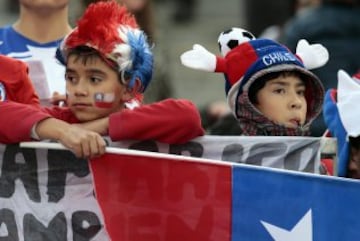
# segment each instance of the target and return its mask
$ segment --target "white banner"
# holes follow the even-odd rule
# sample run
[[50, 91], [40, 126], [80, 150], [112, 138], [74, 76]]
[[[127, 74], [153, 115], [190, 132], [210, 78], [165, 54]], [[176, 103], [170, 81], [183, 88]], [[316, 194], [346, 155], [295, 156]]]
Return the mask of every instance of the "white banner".
[[319, 173], [321, 151], [323, 144], [323, 139], [311, 137], [281, 137], [255, 136], [251, 137], [245, 136], [204, 136], [193, 140], [184, 144], [171, 145], [149, 141], [137, 141], [115, 142], [108, 141], [110, 146], [139, 150], [190, 156], [195, 157], [256, 165], [291, 170], [314, 173]]
[[[94, 194], [93, 182], [87, 160], [77, 158], [70, 152], [66, 150], [21, 148], [17, 144], [13, 145], [0, 145], [0, 239], [15, 241], [34, 241], [57, 240], [62, 241], [109, 240], [108, 235], [104, 227], [104, 220]], [[205, 136], [180, 145], [171, 145], [149, 141], [136, 141], [112, 142], [107, 139], [111, 147], [173, 154], [231, 162], [242, 163], [315, 173], [319, 173], [321, 139], [317, 138], [293, 137], [251, 137]]]
[[88, 161], [84, 159], [77, 159], [71, 152], [64, 150], [37, 149], [21, 148], [17, 145], [0, 145], [0, 162], [1, 166], [0, 175], [0, 240], [23, 241], [62, 241], [109, 240], [104, 227], [104, 223], [100, 209], [94, 196], [93, 180], [88, 167]]

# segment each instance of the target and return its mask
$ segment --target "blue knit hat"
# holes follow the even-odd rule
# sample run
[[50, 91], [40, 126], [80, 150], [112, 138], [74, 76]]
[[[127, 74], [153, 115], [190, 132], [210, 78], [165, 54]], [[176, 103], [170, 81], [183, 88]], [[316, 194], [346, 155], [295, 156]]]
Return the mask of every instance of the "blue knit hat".
[[338, 70], [338, 88], [328, 90], [325, 97], [323, 111], [325, 122], [332, 136], [336, 137], [338, 150], [337, 151], [337, 175], [344, 177], [347, 175], [349, 160], [350, 146], [348, 137], [356, 137], [360, 135], [359, 115], [358, 111], [354, 111], [354, 104], [360, 102], [360, 81], [355, 78], [351, 78], [344, 70]]
[[244, 90], [248, 90], [254, 81], [267, 74], [275, 72], [292, 71], [301, 73], [304, 76], [306, 76], [306, 98], [309, 110], [314, 110], [314, 112], [319, 113], [322, 107], [322, 103], [324, 94], [324, 89], [322, 84], [318, 77], [304, 67], [304, 65], [301, 59], [284, 46], [274, 41], [267, 39], [255, 39], [242, 44], [231, 50], [226, 56], [226, 66], [222, 66], [221, 62], [218, 63], [216, 71], [219, 72], [224, 72], [226, 75], [227, 88], [226, 92], [230, 108], [232, 109], [236, 117], [238, 117], [239, 104], [237, 100]]

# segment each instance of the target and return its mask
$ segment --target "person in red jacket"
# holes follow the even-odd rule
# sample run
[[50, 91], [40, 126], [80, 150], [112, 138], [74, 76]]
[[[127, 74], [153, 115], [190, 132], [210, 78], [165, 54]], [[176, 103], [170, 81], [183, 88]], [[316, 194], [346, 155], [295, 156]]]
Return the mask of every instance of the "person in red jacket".
[[1, 68], [0, 75], [0, 101], [10, 100], [21, 103], [39, 106], [39, 99], [37, 95], [34, 90], [32, 83], [28, 75], [28, 69], [27, 65], [23, 62], [0, 54], [0, 64]]
[[38, 109], [30, 105], [26, 105], [10, 101], [0, 102], [0, 143], [13, 143], [35, 139], [55, 139], [70, 149], [79, 157], [91, 157], [103, 154], [105, 150], [105, 142], [101, 136], [107, 134], [115, 141], [127, 139], [145, 140], [150, 139], [171, 144], [176, 143], [183, 143], [203, 134], [199, 112], [191, 101], [170, 99], [156, 103], [137, 107], [135, 102], [146, 88], [150, 81], [152, 76], [153, 56], [144, 33], [139, 29], [133, 16], [127, 12], [126, 8], [112, 1], [94, 3], [89, 6], [75, 28], [63, 41], [57, 54], [58, 59], [66, 65], [66, 75], [67, 107], [57, 107]]

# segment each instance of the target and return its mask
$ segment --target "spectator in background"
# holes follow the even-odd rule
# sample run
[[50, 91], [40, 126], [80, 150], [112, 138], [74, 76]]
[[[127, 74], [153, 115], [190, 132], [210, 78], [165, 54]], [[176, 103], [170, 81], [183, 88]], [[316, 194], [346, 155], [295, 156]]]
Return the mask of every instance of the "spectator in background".
[[164, 50], [162, 43], [157, 43], [156, 32], [157, 28], [156, 28], [154, 15], [153, 2], [152, 0], [116, 0], [120, 3], [123, 3], [134, 15], [139, 25], [149, 37], [150, 42], [154, 45], [153, 49], [155, 65], [154, 63], [155, 68], [153, 77], [152, 82], [147, 90], [144, 95], [144, 103], [151, 103], [155, 102], [169, 98], [173, 96], [173, 90], [171, 84], [170, 75], [167, 60], [167, 54]]
[[244, 11], [246, 28], [256, 36], [260, 36], [263, 31], [270, 26], [280, 26], [288, 19], [292, 16], [294, 11], [293, 7], [294, 3], [293, 4], [294, 0], [280, 0], [274, 1], [252, 0], [244, 0]]
[[234, 116], [233, 113], [227, 113], [216, 121], [213, 125], [209, 127], [208, 133], [211, 135], [216, 135], [237, 136], [242, 134], [242, 132], [238, 122]]
[[[320, 78], [324, 85], [325, 89], [336, 88], [336, 83], [334, 77], [339, 69], [343, 69], [351, 75], [355, 73], [360, 67], [360, 17], [360, 0], [323, 0], [317, 7], [310, 8], [305, 11], [301, 11], [292, 18], [288, 22], [285, 26], [284, 32], [281, 41], [292, 50], [294, 50], [299, 39], [305, 38], [311, 43], [315, 42], [323, 44], [328, 50], [330, 55], [329, 61], [325, 66], [313, 71]], [[311, 135], [316, 136], [321, 136], [324, 132], [326, 128], [322, 114], [315, 120], [311, 130]]]
[[[235, 125], [238, 126], [238, 125], [235, 119], [232, 114], [228, 105], [225, 101], [220, 100], [216, 100], [209, 103], [204, 106], [204, 107], [200, 108], [200, 112], [202, 121], [203, 128], [207, 131], [208, 134], [212, 134], [211, 132], [214, 126], [219, 122], [223, 123], [222, 119], [229, 115], [230, 116], [234, 119]], [[223, 127], [227, 129], [231, 127], [224, 124], [227, 127]], [[226, 135], [221, 132], [219, 135]], [[232, 134], [231, 132], [230, 135]]]
[[321, 0], [292, 0], [292, 6], [289, 8], [291, 9], [290, 13], [290, 17], [281, 22], [278, 21], [277, 24], [271, 25], [262, 30], [258, 38], [268, 38], [277, 41], [281, 41], [282, 35], [283, 35], [284, 25], [286, 24], [287, 20], [296, 15], [301, 14], [308, 9], [312, 8], [319, 5]]
[[180, 24], [188, 23], [192, 21], [195, 17], [197, 4], [197, 0], [175, 0], [173, 1], [174, 7], [173, 6], [174, 11], [172, 17], [174, 22]]
[[55, 57], [56, 48], [65, 35], [69, 33], [72, 29], [68, 21], [68, 8], [69, 0], [59, 0], [55, 1], [51, 0], [44, 1], [24, 0], [19, 0], [19, 16], [16, 22], [11, 25], [5, 26], [0, 29], [0, 53], [11, 57], [26, 61], [29, 67], [29, 71], [30, 77], [40, 98], [42, 104], [48, 104], [51, 97], [56, 93], [65, 94], [65, 85], [64, 76], [65, 70], [63, 66], [59, 64]]

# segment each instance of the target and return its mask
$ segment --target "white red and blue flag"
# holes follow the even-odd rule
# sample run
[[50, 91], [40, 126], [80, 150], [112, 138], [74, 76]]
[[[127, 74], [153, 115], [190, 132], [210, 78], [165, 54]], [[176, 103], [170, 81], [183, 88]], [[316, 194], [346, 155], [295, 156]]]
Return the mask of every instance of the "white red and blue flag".
[[70, 151], [54, 148], [53, 143], [46, 143], [45, 148], [23, 148], [18, 145], [1, 146], [0, 201], [0, 237], [5, 240], [33, 241], [52, 240], [99, 240], [146, 241], [196, 241], [200, 240], [213, 241], [257, 240], [262, 241], [314, 241], [357, 240], [360, 228], [358, 218], [360, 195], [360, 182], [353, 180], [244, 164], [233, 162], [131, 150], [122, 148], [108, 148], [108, 154], [93, 160], [76, 159]]

